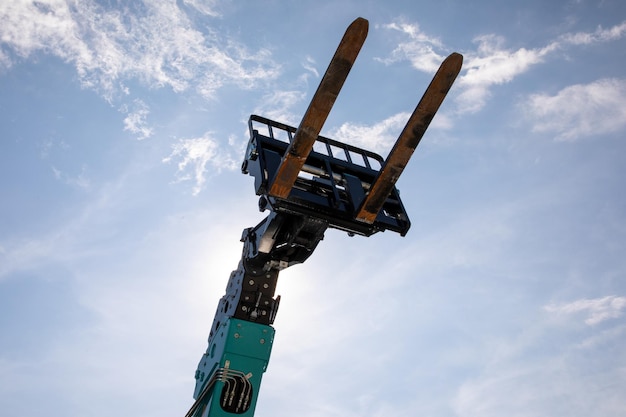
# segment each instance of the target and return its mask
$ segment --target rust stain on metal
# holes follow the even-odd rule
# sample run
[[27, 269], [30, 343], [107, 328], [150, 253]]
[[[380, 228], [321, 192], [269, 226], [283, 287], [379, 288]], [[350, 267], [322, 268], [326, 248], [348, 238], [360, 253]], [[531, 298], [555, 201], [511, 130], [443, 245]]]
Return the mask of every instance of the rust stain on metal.
[[362, 46], [367, 35], [369, 25], [367, 19], [357, 18], [347, 29], [323, 77], [295, 134], [292, 142], [284, 155], [268, 194], [280, 198], [287, 198], [322, 128]]
[[457, 53], [453, 53], [444, 60], [400, 135], [388, 157], [371, 187], [356, 216], [357, 219], [370, 224], [374, 222], [381, 209], [428, 127], [461, 69], [463, 57]]

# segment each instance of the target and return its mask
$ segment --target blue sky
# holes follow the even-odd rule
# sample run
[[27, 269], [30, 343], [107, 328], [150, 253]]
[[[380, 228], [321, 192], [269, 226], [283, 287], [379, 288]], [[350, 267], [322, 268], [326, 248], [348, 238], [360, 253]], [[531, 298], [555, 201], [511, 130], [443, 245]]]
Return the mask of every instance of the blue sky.
[[241, 2], [213, 0], [149, 1], [1, 1], [0, 5], [0, 407], [3, 416], [161, 416], [184, 415], [192, 401], [195, 367], [204, 350], [215, 307], [241, 254], [240, 231], [261, 221], [252, 179], [238, 172], [247, 140], [247, 119], [251, 112], [297, 125], [347, 25], [359, 15], [370, 20], [369, 36], [322, 133], [386, 155], [442, 58], [455, 50], [465, 55], [464, 69], [398, 184], [413, 225], [406, 238], [387, 232], [365, 239], [330, 230], [308, 262], [281, 272], [277, 291], [282, 297], [273, 352], [257, 406], [257, 416], [400, 416], [467, 417], [568, 415], [572, 417], [623, 416], [626, 411], [626, 259], [626, 199], [624, 192], [626, 141], [626, 3], [620, 0], [535, 1], [517, 2], [443, 0], [438, 2], [392, 1]]

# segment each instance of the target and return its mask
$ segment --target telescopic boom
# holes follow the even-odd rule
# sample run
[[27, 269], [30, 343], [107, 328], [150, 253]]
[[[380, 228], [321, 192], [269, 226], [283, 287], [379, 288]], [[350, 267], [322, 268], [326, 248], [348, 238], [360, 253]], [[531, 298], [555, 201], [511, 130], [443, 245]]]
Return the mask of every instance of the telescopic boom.
[[329, 227], [364, 236], [387, 230], [406, 235], [411, 225], [395, 184], [461, 69], [462, 55], [454, 53], [444, 60], [386, 160], [373, 152], [323, 137], [319, 134], [367, 35], [368, 21], [359, 17], [348, 28], [324, 75], [298, 128], [253, 115], [249, 119], [250, 137], [241, 171], [254, 177], [255, 192], [259, 197], [259, 208], [270, 213], [256, 226], [245, 229], [242, 234], [243, 252], [237, 269], [231, 273], [224, 296], [220, 300], [209, 335], [207, 351], [202, 355], [195, 374], [194, 403], [185, 417], [226, 417], [234, 415], [253, 417], [263, 374], [267, 369], [275, 332], [273, 326], [281, 297], [274, 295], [279, 272], [288, 267], [305, 261], [312, 254]]

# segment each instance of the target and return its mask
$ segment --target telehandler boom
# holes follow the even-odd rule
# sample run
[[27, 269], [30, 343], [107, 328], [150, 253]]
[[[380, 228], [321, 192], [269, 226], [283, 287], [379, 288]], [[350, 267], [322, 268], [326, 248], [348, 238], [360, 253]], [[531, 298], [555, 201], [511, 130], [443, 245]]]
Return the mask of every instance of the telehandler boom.
[[461, 69], [462, 55], [453, 52], [443, 62], [386, 159], [370, 151], [319, 136], [322, 127], [367, 36], [368, 21], [359, 17], [347, 29], [298, 128], [253, 115], [249, 119], [250, 138], [241, 171], [252, 176], [261, 211], [269, 211], [268, 216], [257, 225], [244, 230], [242, 235], [243, 253], [237, 269], [231, 273], [224, 296], [220, 299], [208, 339], [208, 348], [201, 358], [195, 374], [194, 403], [185, 417], [225, 417], [234, 415], [253, 417], [263, 374], [267, 368], [275, 332], [273, 326], [281, 296], [274, 296], [278, 275], [281, 270], [304, 261], [312, 254], [328, 227], [368, 237], [377, 232], [389, 230], [404, 236], [410, 228], [410, 222], [395, 184]]

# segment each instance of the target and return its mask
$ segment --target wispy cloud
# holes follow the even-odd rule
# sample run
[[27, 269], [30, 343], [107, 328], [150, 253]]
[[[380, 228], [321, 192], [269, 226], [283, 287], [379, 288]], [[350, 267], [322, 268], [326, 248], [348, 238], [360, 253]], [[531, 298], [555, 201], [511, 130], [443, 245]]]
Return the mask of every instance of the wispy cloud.
[[[483, 375], [462, 384], [452, 405], [455, 411], [454, 415], [461, 417], [479, 416], [488, 417], [498, 417], [504, 415], [515, 417], [551, 415], [566, 415], [576, 417], [593, 416], [619, 416], [623, 410], [620, 398], [623, 394], [621, 389], [623, 378], [623, 370], [608, 361], [593, 361], [593, 371], [583, 371], [585, 362], [589, 367], [590, 357], [569, 357], [564, 354], [537, 358], [529, 357], [517, 363], [500, 363], [498, 368], [491, 369]], [[593, 404], [591, 412], [589, 404]]]
[[[37, 343], [38, 358], [24, 362], [5, 355], [6, 348], [0, 358], [0, 383], [2, 393], [27, 390], [29, 376], [34, 372], [45, 382], [57, 380], [43, 396], [62, 398], [67, 393], [84, 392], [89, 401], [75, 401], [65, 415], [85, 415], [95, 399], [98, 403], [105, 397], [118, 397], [117, 390], [129, 393], [139, 388], [130, 398], [143, 398], [139, 391], [146, 387], [134, 377], [156, 369], [151, 364], [160, 359], [165, 361], [156, 373], [167, 376], [165, 384], [159, 382], [148, 388], [153, 392], [168, 391], [168, 401], [158, 401], [150, 415], [171, 415], [175, 409], [184, 410], [190, 405], [194, 374], [189, 372], [205, 347], [205, 335], [197, 330], [204, 329], [208, 314], [213, 314], [215, 296], [223, 292], [223, 280], [205, 278], [209, 276], [227, 277], [239, 258], [242, 244], [236, 239], [226, 239], [217, 246], [207, 240], [206, 236], [238, 236], [241, 230], [241, 212], [216, 222], [220, 210], [208, 207], [169, 217], [164, 216], [141, 233], [142, 239], [132, 239], [133, 233], [111, 247], [101, 245], [102, 226], [109, 230], [119, 227], [120, 213], [106, 198], [74, 219], [59, 223], [49, 234], [24, 240], [0, 242], [0, 280], [20, 276], [16, 271], [24, 270], [43, 280], [70, 280], [71, 290], [67, 300], [82, 307], [80, 320], [90, 320], [84, 326], [67, 329], [73, 320], [63, 322], [63, 333], [55, 332]], [[146, 401], [120, 399], [117, 405], [126, 410], [146, 410]], [[121, 181], [115, 200], [128, 199], [128, 181]], [[67, 268], [61, 277], [50, 270], [60, 264]], [[98, 373], [99, 378], [85, 378], [86, 373]], [[144, 207], [145, 211], [153, 211], [152, 200]], [[186, 276], [184, 284], [170, 278]], [[22, 323], [18, 317], [12, 317], [17, 327]], [[156, 342], [162, 349], [150, 349]], [[64, 374], [61, 382], [58, 377], [60, 371]], [[95, 355], [100, 361], [88, 360]], [[44, 329], [49, 325], [47, 318]]]
[[[330, 131], [330, 136], [335, 139], [356, 146], [376, 152], [385, 157], [399, 136], [408, 121], [411, 114], [408, 112], [400, 112], [381, 121], [370, 125], [347, 122], [336, 128]], [[430, 129], [440, 129], [445, 130], [452, 127], [452, 123], [447, 115], [442, 113], [438, 113], [430, 125]]]
[[314, 78], [319, 78], [320, 74], [316, 67], [316, 63], [314, 59], [312, 57], [308, 56], [307, 56], [302, 64], [303, 68], [308, 71], [308, 73], [304, 75], [306, 78], [309, 74], [310, 73], [316, 77]]
[[53, 172], [54, 177], [58, 180], [72, 187], [87, 190], [91, 187], [91, 182], [86, 174], [86, 168], [87, 167], [83, 166], [80, 173], [73, 176], [68, 174], [53, 166], [51, 168]]
[[588, 45], [596, 43], [611, 41], [619, 39], [626, 34], [626, 20], [620, 24], [609, 28], [604, 28], [600, 26], [593, 32], [585, 32], [569, 33], [562, 36], [561, 39], [564, 43], [568, 43], [574, 45]]
[[130, 110], [127, 105], [123, 105], [120, 111], [127, 114], [123, 122], [125, 131], [129, 131], [137, 136], [137, 138], [141, 140], [150, 137], [153, 133], [153, 129], [148, 126], [147, 119], [149, 112], [149, 107], [141, 100], [135, 99]]
[[292, 90], [287, 91], [283, 90], [279, 90], [265, 95], [261, 100], [262, 105], [255, 108], [254, 113], [261, 114], [268, 118], [297, 126], [302, 116], [293, 113], [293, 109], [295, 106], [306, 98], [306, 91]]
[[337, 140], [370, 150], [381, 154], [389, 151], [409, 118], [410, 114], [403, 112], [392, 116], [372, 125], [366, 125], [347, 122], [330, 132], [330, 136]]
[[567, 316], [575, 314], [582, 314], [586, 316], [584, 320], [585, 324], [590, 325], [595, 325], [607, 320], [621, 317], [626, 309], [626, 297], [613, 295], [600, 298], [590, 299], [582, 299], [567, 303], [556, 304], [558, 303], [549, 304], [543, 308], [547, 311], [554, 314]]
[[[50, 54], [74, 65], [83, 86], [97, 90], [109, 100], [129, 90], [124, 84], [126, 80], [137, 80], [152, 88], [168, 87], [177, 93], [191, 88], [208, 98], [213, 98], [217, 89], [226, 84], [234, 84], [247, 89], [257, 81], [277, 77], [278, 67], [272, 60], [269, 51], [262, 50], [252, 53], [234, 39], [227, 38], [209, 28], [204, 32], [197, 30], [182, 8], [175, 1], [135, 2], [123, 8], [108, 8], [94, 1], [85, 1], [69, 3], [59, 1], [21, 2], [0, 2], [0, 38], [4, 47], [0, 62], [6, 67], [16, 61], [38, 53]], [[184, 2], [208, 16], [215, 16], [214, 2], [193, 1]]]
[[[105, 99], [116, 106], [123, 115], [123, 128], [141, 140], [154, 136], [155, 130], [149, 120], [150, 106], [144, 99], [133, 99], [132, 86], [139, 85], [153, 89], [167, 88], [176, 93], [192, 92], [206, 99], [215, 99], [218, 91], [228, 85], [247, 90], [277, 77], [281, 71], [267, 49], [250, 50], [235, 39], [212, 30], [210, 17], [219, 17], [216, 1], [187, 0], [182, 3], [170, 0], [139, 1], [118, 6], [90, 0], [75, 2], [45, 0], [35, 2], [23, 1], [0, 2], [0, 69], [6, 69], [20, 61], [37, 57], [42, 54], [57, 57], [73, 66], [83, 87], [96, 91]], [[201, 189], [209, 165], [218, 169], [235, 166], [231, 157], [223, 152], [216, 141], [206, 136], [199, 138], [182, 140], [174, 146], [173, 153], [164, 160], [179, 159], [179, 180], [192, 178], [195, 182], [194, 194]], [[199, 13], [208, 16], [208, 26], [197, 28], [191, 15]], [[283, 96], [282, 107], [289, 106], [295, 97]], [[57, 178], [67, 180], [66, 176], [57, 170]], [[80, 186], [80, 177], [75, 184]]]
[[217, 140], [213, 138], [211, 133], [207, 132], [201, 137], [196, 138], [180, 139], [173, 145], [171, 154], [162, 161], [166, 163], [177, 161], [177, 181], [191, 181], [194, 183], [193, 190], [193, 194], [196, 195], [202, 190], [207, 178], [213, 171], [218, 173], [224, 169], [233, 170], [237, 168], [237, 160], [228, 150], [223, 148]]
[[533, 66], [543, 61], [543, 59], [558, 47], [557, 43], [552, 43], [545, 47], [536, 49], [521, 48], [517, 50], [509, 50], [504, 47], [504, 38], [493, 35], [486, 35], [474, 39], [478, 46], [476, 51], [466, 53], [464, 65], [464, 74], [459, 79], [459, 85], [463, 91], [456, 97], [460, 112], [475, 112], [483, 108], [490, 95], [490, 88], [495, 85], [499, 85], [509, 83], [516, 77], [526, 72]]
[[[495, 35], [483, 35], [473, 39], [477, 46], [476, 51], [464, 51], [464, 57], [463, 74], [459, 77], [458, 84], [463, 90], [457, 97], [457, 102], [460, 112], [474, 112], [480, 110], [485, 104], [490, 94], [490, 86], [507, 83], [539, 62], [550, 52], [557, 48], [554, 43], [539, 49], [526, 49], [510, 50], [505, 48], [505, 39]], [[429, 73], [434, 73], [450, 50], [437, 38], [432, 37], [422, 32], [418, 25], [405, 23], [394, 23], [383, 26], [384, 29], [400, 31], [407, 39], [399, 43], [388, 58], [378, 59], [380, 61], [389, 64], [408, 60], [417, 70]]]
[[218, 9], [218, 0], [183, 0], [183, 3], [190, 6], [194, 8], [201, 13], [209, 16], [216, 17], [222, 16]]
[[[586, 45], [617, 40], [626, 35], [626, 21], [618, 25], [608, 28], [599, 27], [595, 32], [581, 32], [564, 34], [542, 47], [513, 49], [507, 48], [505, 38], [491, 34], [475, 37], [474, 42], [477, 46], [475, 50], [463, 51], [465, 57], [462, 73], [457, 82], [462, 91], [456, 98], [459, 112], [476, 112], [483, 108], [491, 94], [491, 90], [494, 86], [509, 83], [535, 66], [543, 62], [552, 54], [569, 46]], [[435, 71], [443, 59], [450, 51], [441, 41], [422, 32], [418, 25], [401, 22], [381, 26], [385, 29], [400, 32], [404, 37], [388, 58], [378, 58], [380, 62], [390, 64], [402, 61], [409, 61], [413, 67], [420, 71], [431, 73]]]
[[594, 404], [595, 415], [621, 416], [621, 404], [623, 372], [612, 353], [598, 354], [598, 350], [589, 351], [590, 347], [605, 352], [619, 351], [624, 339], [624, 326], [618, 322], [607, 323], [607, 330], [600, 332], [592, 326], [610, 319], [620, 317], [626, 306], [626, 297], [608, 296], [603, 298], [577, 300], [569, 303], [553, 304], [544, 307], [545, 311], [558, 315], [586, 315], [585, 322], [588, 326], [574, 328], [557, 326], [544, 319], [534, 320], [517, 334], [491, 341], [483, 348], [492, 351], [481, 372], [461, 383], [452, 405], [458, 416], [494, 416], [564, 415], [581, 417], [589, 415], [589, 410], [578, 406], [582, 404]]
[[613, 78], [600, 80], [587, 84], [580, 84], [567, 87], [554, 95], [542, 94], [532, 94], [522, 106], [534, 132], [553, 133], [556, 140], [571, 141], [582, 137], [615, 132], [626, 127], [626, 80]]
[[381, 28], [398, 32], [404, 35], [408, 39], [400, 42], [387, 58], [376, 58], [377, 60], [386, 64], [390, 64], [407, 60], [411, 62], [412, 66], [418, 70], [426, 72], [434, 72], [439, 66], [444, 56], [434, 51], [443, 49], [443, 43], [437, 38], [429, 36], [422, 32], [418, 24], [413, 24], [401, 21], [380, 26]]

